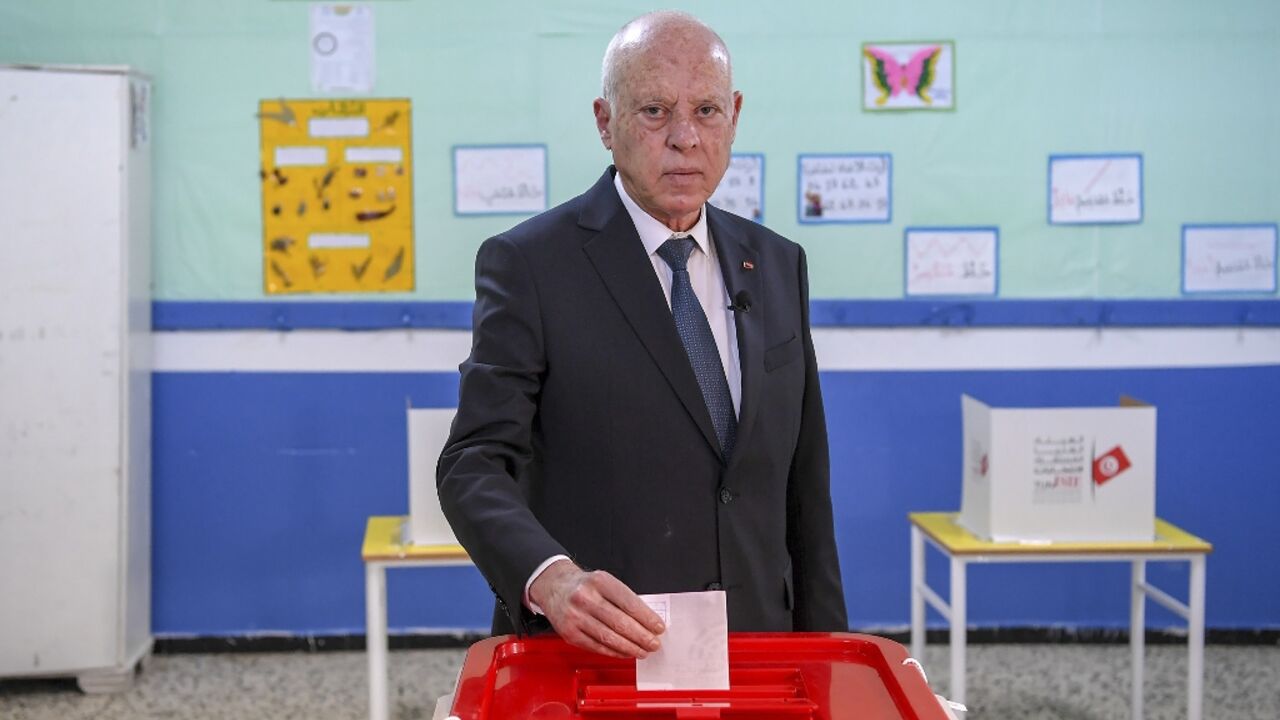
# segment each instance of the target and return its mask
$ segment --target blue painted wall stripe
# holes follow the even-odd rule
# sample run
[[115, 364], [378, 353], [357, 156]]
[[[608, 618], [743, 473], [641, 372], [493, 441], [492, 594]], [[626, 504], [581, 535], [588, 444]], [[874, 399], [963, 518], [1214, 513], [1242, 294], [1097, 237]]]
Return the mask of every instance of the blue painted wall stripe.
[[376, 301], [364, 302], [317, 301], [313, 302], [287, 301], [158, 301], [153, 303], [153, 327], [157, 330], [232, 330], [255, 329], [281, 330], [320, 329], [370, 330], [409, 328], [424, 329], [471, 329], [472, 303], [468, 301], [446, 302], [411, 301], [399, 302]]
[[[812, 300], [812, 325], [820, 327], [901, 327], [924, 326], [985, 327], [1113, 327], [1280, 326], [1280, 300], [1261, 298], [1254, 300], [1026, 300], [973, 301], [901, 300]], [[230, 301], [158, 301], [153, 304], [153, 327], [160, 331], [269, 329], [274, 330], [337, 329], [349, 330], [416, 329], [471, 329], [471, 303], [466, 301]]]
[[[298, 634], [360, 632], [364, 610], [363, 574], [359, 548], [367, 515], [407, 513], [405, 405], [447, 407], [457, 402], [457, 373], [171, 373], [154, 375], [153, 548], [153, 628], [160, 635], [235, 635], [277, 631]], [[1264, 540], [1274, 536], [1275, 508], [1280, 507], [1280, 457], [1275, 451], [1275, 428], [1280, 427], [1280, 366], [1207, 369], [887, 372], [823, 372], [822, 380], [830, 437], [835, 518], [850, 619], [857, 627], [903, 625], [908, 621], [908, 511], [958, 509], [961, 491], [960, 393], [1002, 406], [1110, 405], [1127, 392], [1158, 407], [1157, 512], [1215, 544], [1208, 562], [1208, 625], [1218, 628], [1280, 628], [1280, 573], [1259, 569]], [[1090, 627], [1124, 627], [1129, 619], [1125, 565], [988, 566], [971, 572], [970, 621], [982, 626], [1063, 624]], [[474, 567], [393, 573], [389, 590], [394, 628], [487, 628], [493, 600]], [[1163, 589], [1184, 597], [1187, 579], [1185, 565], [1152, 563], [1147, 578]], [[933, 587], [946, 587], [946, 564], [938, 553], [930, 553], [929, 576]], [[1179, 626], [1171, 614], [1150, 604], [1147, 619], [1152, 627]]]

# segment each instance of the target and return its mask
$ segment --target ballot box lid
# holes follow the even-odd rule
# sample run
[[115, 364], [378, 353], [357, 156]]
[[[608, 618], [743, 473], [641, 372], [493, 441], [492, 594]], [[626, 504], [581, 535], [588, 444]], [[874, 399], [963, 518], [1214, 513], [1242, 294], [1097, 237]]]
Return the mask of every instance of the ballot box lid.
[[903, 645], [878, 637], [847, 633], [731, 633], [729, 639], [730, 690], [636, 690], [635, 661], [613, 659], [573, 647], [554, 636], [526, 637], [500, 636], [480, 641], [468, 649], [456, 690], [451, 716], [464, 720], [506, 720], [517, 717], [532, 720], [702, 720], [706, 719], [745, 720], [808, 718], [815, 720], [945, 720], [948, 716], [916, 667], [904, 662], [909, 657]]

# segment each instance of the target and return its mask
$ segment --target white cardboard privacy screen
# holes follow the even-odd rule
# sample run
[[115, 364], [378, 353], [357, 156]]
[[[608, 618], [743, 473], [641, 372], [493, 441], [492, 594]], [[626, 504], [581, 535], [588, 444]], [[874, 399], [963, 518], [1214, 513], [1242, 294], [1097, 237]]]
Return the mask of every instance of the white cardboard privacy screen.
[[416, 545], [432, 545], [457, 544], [457, 540], [441, 509], [436, 488], [436, 465], [448, 436], [451, 423], [456, 411], [452, 408], [443, 409], [429, 408], [409, 408], [407, 414], [409, 461], [409, 482], [410, 514], [409, 537], [404, 540]]

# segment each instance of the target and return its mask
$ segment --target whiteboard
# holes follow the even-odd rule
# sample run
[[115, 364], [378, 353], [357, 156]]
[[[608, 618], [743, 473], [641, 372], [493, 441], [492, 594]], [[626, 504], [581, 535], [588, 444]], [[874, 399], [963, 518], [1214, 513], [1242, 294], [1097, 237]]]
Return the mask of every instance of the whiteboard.
[[1239, 225], [1183, 225], [1183, 294], [1210, 293], [1274, 293], [1277, 288], [1277, 224]]
[[1116, 224], [1141, 222], [1143, 215], [1143, 183], [1142, 156], [1138, 154], [1110, 154], [1106, 155], [1054, 155], [1049, 158], [1049, 224]]
[[910, 296], [996, 296], [998, 287], [998, 229], [994, 227], [940, 228], [907, 228], [904, 233], [905, 295]]
[[457, 146], [453, 147], [455, 215], [533, 214], [547, 210], [547, 150], [545, 145], [494, 145], [490, 146]]
[[762, 223], [764, 222], [764, 168], [765, 160], [763, 154], [734, 153], [723, 178], [708, 201], [711, 205], [744, 218]]
[[891, 155], [885, 154], [842, 154], [830, 155], [802, 154], [798, 156], [797, 219], [802, 224], [837, 223], [889, 223], [892, 216], [891, 177]]

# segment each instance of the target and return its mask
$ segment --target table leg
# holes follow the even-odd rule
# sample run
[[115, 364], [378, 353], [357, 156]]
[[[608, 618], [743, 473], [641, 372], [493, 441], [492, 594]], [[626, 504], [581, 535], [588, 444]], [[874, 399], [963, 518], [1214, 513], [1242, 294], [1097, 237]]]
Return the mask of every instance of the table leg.
[[966, 561], [952, 556], [951, 562], [950, 593], [949, 603], [950, 607], [950, 646], [951, 690], [949, 699], [962, 704], [966, 703], [966, 681], [965, 672], [967, 595], [966, 588]]
[[1203, 555], [1197, 555], [1190, 560], [1190, 581], [1188, 611], [1189, 632], [1188, 637], [1188, 720], [1201, 720], [1202, 714], [1204, 662], [1206, 559]]
[[366, 567], [366, 637], [369, 677], [369, 720], [389, 720], [387, 664], [388, 657], [386, 585], [385, 567], [379, 562], [367, 562]]
[[1142, 720], [1144, 700], [1145, 624], [1145, 609], [1146, 593], [1144, 588], [1146, 560], [1134, 560], [1131, 564], [1131, 591], [1130, 638], [1132, 683], [1131, 688], [1131, 717], [1135, 720]]
[[926, 629], [925, 625], [926, 611], [923, 589], [925, 580], [925, 549], [923, 535], [919, 528], [913, 525], [911, 529], [911, 623], [910, 648], [911, 656], [923, 663]]

